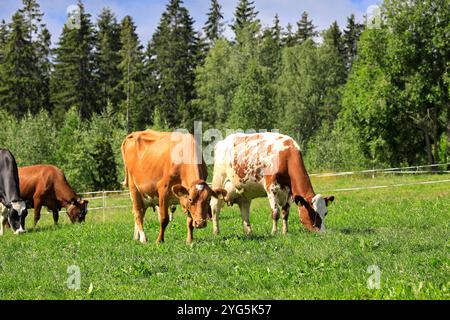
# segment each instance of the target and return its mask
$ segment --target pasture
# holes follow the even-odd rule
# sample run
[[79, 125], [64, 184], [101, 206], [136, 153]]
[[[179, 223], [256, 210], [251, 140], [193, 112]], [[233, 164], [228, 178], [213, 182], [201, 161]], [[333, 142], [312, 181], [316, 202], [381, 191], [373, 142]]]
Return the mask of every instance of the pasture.
[[[260, 199], [252, 203], [251, 216], [254, 235], [244, 236], [238, 207], [226, 207], [221, 213], [221, 236], [213, 236], [211, 222], [206, 229], [194, 231], [194, 244], [189, 246], [185, 244], [186, 232], [185, 217], [178, 207], [174, 221], [167, 227], [165, 244], [159, 246], [155, 244], [159, 226], [157, 215], [148, 209], [144, 227], [150, 243], [143, 245], [132, 240], [134, 224], [131, 209], [117, 209], [105, 211], [89, 211], [85, 225], [71, 225], [65, 213], [61, 213], [60, 225], [55, 228], [50, 214], [44, 214], [36, 230], [32, 228], [32, 210], [27, 219], [28, 232], [22, 236], [14, 236], [9, 229], [0, 240], [0, 299], [263, 299], [449, 299], [450, 263], [449, 255], [450, 183], [443, 183], [370, 190], [332, 192], [336, 197], [326, 221], [327, 231], [324, 235], [307, 232], [301, 227], [296, 208], [291, 209], [289, 235], [271, 235], [272, 221], [267, 199]], [[343, 188], [450, 179], [450, 175], [391, 176], [383, 175], [372, 179], [368, 177], [312, 178], [316, 192], [330, 195], [327, 191]], [[81, 289], [75, 290], [67, 288], [68, 266], [79, 266], [81, 274]], [[370, 265], [380, 269], [380, 289], [368, 288], [368, 280], [373, 274]], [[130, 199], [123, 199], [112, 200], [116, 205], [129, 204]]]

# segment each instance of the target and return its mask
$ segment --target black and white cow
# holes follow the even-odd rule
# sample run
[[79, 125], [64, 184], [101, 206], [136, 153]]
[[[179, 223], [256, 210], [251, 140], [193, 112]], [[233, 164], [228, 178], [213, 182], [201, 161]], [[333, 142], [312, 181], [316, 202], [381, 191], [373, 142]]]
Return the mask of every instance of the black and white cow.
[[4, 230], [3, 230], [8, 222], [14, 234], [19, 234], [25, 232], [25, 219], [27, 215], [27, 209], [26, 204], [20, 197], [20, 188], [18, 170], [15, 158], [14, 157], [9, 150], [4, 149], [0, 149], [0, 236], [3, 235]]

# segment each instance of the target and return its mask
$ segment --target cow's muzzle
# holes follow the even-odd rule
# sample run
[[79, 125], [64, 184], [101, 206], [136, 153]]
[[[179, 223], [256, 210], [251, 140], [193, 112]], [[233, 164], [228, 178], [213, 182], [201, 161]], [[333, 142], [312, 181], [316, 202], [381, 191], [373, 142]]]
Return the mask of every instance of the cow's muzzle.
[[207, 220], [200, 220], [198, 221], [194, 221], [194, 224], [193, 224], [196, 229], [201, 229], [206, 227], [207, 225]]
[[26, 231], [21, 227], [18, 228], [18, 229], [14, 231], [15, 236], [16, 235], [19, 235], [25, 233]]

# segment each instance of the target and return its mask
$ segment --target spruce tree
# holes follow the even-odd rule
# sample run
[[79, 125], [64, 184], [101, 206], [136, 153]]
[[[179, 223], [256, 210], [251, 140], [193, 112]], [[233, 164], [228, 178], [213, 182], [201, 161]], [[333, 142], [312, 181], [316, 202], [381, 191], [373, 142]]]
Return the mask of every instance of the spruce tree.
[[92, 113], [100, 111], [98, 100], [97, 80], [95, 72], [96, 68], [95, 35], [93, 25], [90, 20], [90, 15], [85, 12], [84, 6], [80, 0], [78, 3], [79, 25], [66, 24], [60, 37], [58, 46], [55, 50], [55, 65], [51, 80], [52, 102], [54, 104], [55, 118], [61, 120], [64, 114], [70, 107], [75, 106], [78, 108], [80, 115], [84, 118], [89, 118]]
[[35, 114], [42, 108], [51, 109], [50, 102], [50, 95], [49, 80], [51, 69], [51, 48], [51, 36], [45, 24], [42, 22], [44, 14], [40, 11], [40, 7], [36, 0], [22, 0], [24, 6], [18, 11], [23, 15], [26, 27], [27, 27], [27, 39], [32, 47], [32, 69], [30, 69], [35, 82], [37, 83], [36, 92], [38, 96], [38, 100], [31, 106], [30, 111]]
[[35, 74], [35, 59], [32, 45], [28, 39], [28, 30], [23, 16], [20, 12], [16, 12], [9, 27], [10, 31], [4, 49], [3, 56], [3, 62], [0, 67], [0, 79], [2, 80], [0, 84], [0, 105], [13, 114], [18, 117], [23, 116], [29, 110], [34, 109], [34, 105], [38, 99], [38, 85]]
[[195, 115], [191, 110], [191, 102], [194, 97], [194, 85], [195, 75], [194, 71], [198, 60], [198, 37], [194, 30], [194, 22], [186, 8], [182, 6], [182, 0], [170, 0], [165, 11], [162, 15], [159, 25], [150, 42], [147, 50], [149, 74], [153, 76], [157, 88], [156, 105], [161, 121], [168, 124], [172, 129], [181, 125], [184, 127], [191, 127], [195, 119]]
[[221, 5], [218, 2], [218, 0], [211, 0], [211, 5], [207, 21], [203, 29], [205, 33], [206, 38], [210, 45], [211, 45], [222, 35], [224, 27], [224, 23], [222, 21], [224, 17], [221, 11], [222, 9]]
[[3, 19], [0, 23], [0, 64], [3, 63], [4, 52], [8, 38], [8, 32], [9, 34], [8, 26], [5, 20]]
[[127, 16], [122, 19], [120, 30], [120, 36], [121, 48], [119, 52], [120, 60], [118, 68], [122, 75], [120, 86], [125, 100], [122, 101], [122, 109], [126, 115], [127, 121], [127, 129], [129, 133], [133, 130], [142, 129], [141, 125], [149, 116], [144, 114], [141, 103], [142, 95], [141, 91], [143, 72], [143, 55], [142, 51], [143, 47], [140, 43], [136, 30], [136, 26], [131, 16]]
[[278, 15], [276, 15], [274, 19], [274, 23], [272, 27], [266, 28], [263, 32], [261, 47], [261, 58], [260, 58], [262, 65], [268, 68], [270, 73], [270, 78], [276, 79], [281, 68], [282, 48], [282, 32], [283, 32]]
[[120, 37], [120, 27], [113, 12], [108, 8], [104, 8], [99, 17], [97, 23], [98, 30], [97, 41], [98, 63], [98, 74], [101, 93], [100, 104], [104, 110], [109, 102], [117, 112], [120, 101], [123, 97], [123, 94], [120, 89], [119, 85], [122, 75], [118, 67], [121, 60], [119, 52], [121, 48]]
[[354, 60], [357, 54], [357, 44], [365, 25], [356, 22], [354, 14], [353, 14], [347, 18], [347, 25], [343, 35], [344, 47], [346, 58], [346, 64], [347, 70], [350, 70]]
[[231, 26], [232, 30], [236, 33], [242, 28], [247, 26], [255, 21], [259, 12], [255, 10], [254, 1], [246, 0], [240, 0], [236, 9], [235, 14], [235, 18], [234, 22]]
[[301, 44], [305, 42], [307, 39], [311, 39], [317, 36], [316, 28], [313, 24], [312, 20], [309, 20], [308, 14], [305, 10], [302, 14], [301, 19], [297, 22], [297, 26], [298, 28], [295, 36], [297, 44]]

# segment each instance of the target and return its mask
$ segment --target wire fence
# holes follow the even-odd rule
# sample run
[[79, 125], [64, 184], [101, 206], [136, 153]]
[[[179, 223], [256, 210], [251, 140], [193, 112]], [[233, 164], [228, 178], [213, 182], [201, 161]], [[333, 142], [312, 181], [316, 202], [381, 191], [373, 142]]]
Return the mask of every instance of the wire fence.
[[[450, 170], [436, 170], [436, 168], [449, 167], [450, 163], [444, 163], [446, 164], [427, 165], [406, 167], [353, 171], [330, 173], [314, 173], [309, 176], [319, 178], [332, 177], [339, 177], [355, 175], [378, 174], [397, 174], [401, 175], [410, 174], [450, 174]], [[84, 199], [95, 203], [95, 207], [89, 207], [89, 211], [98, 211], [103, 210], [104, 214], [107, 209], [123, 209], [132, 207], [131, 201], [129, 201], [125, 204], [117, 204], [118, 200], [128, 198], [130, 197], [128, 190], [117, 190], [115, 191], [104, 191], [84, 192], [80, 194]], [[397, 188], [407, 186], [426, 185], [450, 183], [450, 179], [443, 180], [422, 181], [390, 184], [374, 186], [351, 187], [345, 188], [339, 188], [322, 192], [340, 192], [353, 191], [370, 190], [390, 188]]]

